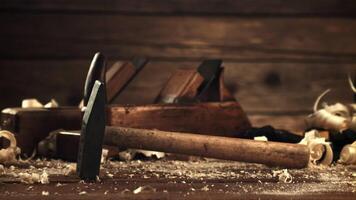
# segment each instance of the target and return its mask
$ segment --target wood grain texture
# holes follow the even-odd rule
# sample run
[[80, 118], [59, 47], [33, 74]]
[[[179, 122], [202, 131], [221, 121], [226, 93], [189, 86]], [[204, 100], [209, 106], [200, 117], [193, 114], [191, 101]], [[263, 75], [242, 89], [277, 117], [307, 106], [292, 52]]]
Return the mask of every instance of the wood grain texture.
[[220, 103], [211, 103], [189, 104], [178, 105], [172, 104], [159, 104], [139, 106], [109, 107], [107, 110], [108, 125], [126, 127], [149, 129], [156, 129], [164, 131], [168, 131], [205, 134], [212, 135], [234, 137], [238, 136], [236, 132], [247, 130], [251, 125], [239, 103], [235, 102], [224, 102]]
[[78, 0], [74, 1], [70, 0], [54, 0], [50, 1], [44, 0], [3, 0], [0, 6], [0, 9], [10, 11], [65, 12], [74, 12], [78, 13], [83, 12], [109, 12], [143, 14], [226, 14], [249, 15], [296, 15], [347, 16], [355, 16], [356, 4], [354, 0], [315, 0], [311, 1], [303, 0], [218, 0], [134, 0], [127, 1], [123, 0], [103, 0], [99, 1], [91, 0], [82, 1]]
[[105, 132], [104, 143], [113, 146], [122, 146], [135, 149], [143, 149], [164, 152], [191, 155], [225, 160], [229, 160], [263, 164], [270, 166], [278, 166], [282, 168], [297, 169], [306, 168], [309, 162], [310, 150], [306, 145], [281, 143], [277, 142], [264, 142], [245, 139], [198, 135], [199, 134], [180, 133], [168, 132], [156, 130], [115, 127], [107, 127]]
[[153, 60], [119, 97], [115, 102], [141, 104], [152, 103], [171, 74], [179, 67], [191, 68], [196, 67], [203, 58], [224, 58], [226, 69], [225, 81], [248, 114], [282, 113], [306, 113], [311, 111], [311, 107], [316, 96], [325, 89], [332, 88], [334, 92], [327, 97], [328, 102], [351, 102], [351, 94], [346, 81], [346, 75], [355, 69], [356, 59], [356, 22], [355, 18], [356, 2], [351, 0], [317, 0], [313, 1], [281, 0], [205, 0], [150, 0], [142, 1], [104, 0], [99, 2], [94, 0], [83, 1], [55, 0], [51, 1], [39, 0], [4, 0], [0, 5], [0, 22], [4, 28], [0, 32], [0, 92], [7, 95], [0, 100], [0, 108], [19, 105], [22, 98], [38, 97], [43, 102], [55, 97], [62, 105], [77, 105], [82, 97], [82, 88], [92, 55], [99, 50], [113, 61], [117, 59], [127, 60], [135, 56], [147, 56]]
[[79, 105], [79, 103], [83, 97], [84, 82], [86, 77], [86, 74], [89, 68], [91, 58], [85, 61], [69, 60], [47, 61], [49, 60], [34, 60], [36, 61], [27, 60], [23, 61], [19, 60], [14, 60], [8, 61], [0, 60], [0, 81], [1, 79], [0, 90], [2, 95], [1, 102], [1, 108], [8, 107], [17, 107], [21, 105], [21, 100], [25, 98], [38, 98], [43, 104], [53, 98], [57, 99], [62, 104]]
[[98, 51], [102, 51], [105, 55], [123, 58], [130, 58], [134, 56], [145, 56], [157, 59], [171, 59], [198, 60], [202, 58], [220, 58], [227, 60], [257, 62], [279, 62], [283, 61], [302, 62], [356, 62], [356, 20], [352, 19], [306, 18], [244, 18], [222, 17], [180, 16], [137, 16], [115, 15], [88, 15], [52, 14], [28, 14], [0, 14], [0, 23], [7, 28], [0, 31], [0, 36], [7, 39], [2, 41], [4, 45], [0, 49], [0, 58], [9, 58], [13, 59], [22, 58], [59, 58], [84, 59]]
[[[249, 114], [280, 113], [284, 112], [305, 113], [311, 112], [314, 101], [318, 95], [326, 89], [331, 87], [332, 91], [324, 100], [330, 103], [341, 102], [347, 103], [352, 101], [352, 94], [347, 82], [347, 74], [355, 70], [355, 64], [274, 63], [246, 63], [224, 62], [225, 70], [225, 82], [227, 86]], [[82, 97], [85, 76], [89, 66], [91, 57], [86, 60], [16, 60], [0, 61], [0, 91], [6, 98], [1, 98], [1, 108], [20, 105], [22, 98], [38, 97], [42, 102], [47, 101], [51, 98], [56, 98], [61, 105], [77, 105]], [[187, 68], [195, 68], [201, 62], [183, 62], [151, 61], [146, 66], [114, 102], [122, 104], [143, 104], [152, 103], [173, 72], [180, 67]]]

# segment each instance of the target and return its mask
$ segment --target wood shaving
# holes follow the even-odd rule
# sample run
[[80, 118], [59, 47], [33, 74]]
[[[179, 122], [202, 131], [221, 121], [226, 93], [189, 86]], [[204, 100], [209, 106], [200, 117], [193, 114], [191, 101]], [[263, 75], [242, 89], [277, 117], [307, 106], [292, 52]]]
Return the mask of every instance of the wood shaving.
[[254, 140], [257, 141], [262, 141], [267, 142], [268, 140], [269, 139], [265, 136], [257, 136], [259, 137], [254, 137]]
[[352, 79], [350, 75], [348, 75], [348, 80], [350, 87], [354, 94], [355, 92], [356, 94], [356, 88], [353, 83]]
[[[123, 189], [125, 190], [121, 191], [121, 194], [127, 194], [132, 192], [128, 189]], [[118, 188], [114, 189], [117, 190], [117, 189]]]
[[77, 194], [81, 195], [86, 195], [88, 193], [86, 191], [82, 191]]
[[349, 127], [351, 123], [351, 119], [349, 119], [339, 116], [333, 114], [329, 112], [324, 109], [320, 109], [322, 110], [319, 110], [313, 114], [308, 116], [305, 121], [307, 129], [317, 128], [320, 129], [333, 130], [341, 132], [341, 131], [345, 130]]
[[151, 186], [147, 185], [148, 186], [141, 186], [137, 188], [133, 191], [133, 194], [145, 193], [156, 192], [156, 189]]
[[320, 129], [332, 130], [341, 132], [342, 131], [348, 129], [351, 125], [352, 119], [352, 115], [349, 108], [347, 106], [340, 103], [336, 103], [336, 104], [330, 106], [326, 104], [324, 104], [323, 109], [318, 109], [318, 107], [319, 103], [324, 96], [329, 92], [330, 92], [330, 88], [329, 90], [327, 90], [318, 97], [314, 105], [314, 113], [308, 116], [305, 121], [306, 123], [306, 128], [309, 129], [315, 128]]
[[289, 173], [287, 169], [284, 169], [280, 170], [276, 170], [272, 171], [273, 173], [273, 177], [279, 176], [278, 177], [279, 181], [282, 182], [287, 183], [291, 183], [293, 182], [293, 178], [290, 173]]
[[107, 161], [108, 157], [109, 150], [107, 149], [102, 149], [101, 162], [101, 164], [105, 163]]
[[0, 175], [4, 174], [5, 173], [5, 169], [3, 165], [0, 164]]
[[120, 159], [126, 161], [130, 161], [134, 159], [137, 154], [141, 154], [146, 157], [149, 158], [157, 159], [161, 159], [165, 157], [166, 155], [164, 152], [150, 151], [138, 149], [128, 149], [124, 151], [120, 151], [119, 154]]
[[1, 137], [6, 139], [9, 140], [10, 144], [10, 145], [8, 148], [0, 150], [0, 163], [4, 163], [15, 162], [18, 160], [16, 158], [19, 153], [20, 155], [21, 150], [17, 146], [17, 142], [15, 137], [14, 134], [8, 131], [3, 130], [1, 131], [0, 132], [0, 139]]
[[49, 196], [49, 192], [47, 191], [42, 191], [42, 196]]
[[63, 174], [69, 176], [67, 175], [72, 175], [76, 174], [76, 164], [68, 164], [64, 167]]
[[329, 166], [332, 164], [334, 155], [331, 147], [331, 143], [330, 142], [326, 142], [326, 139], [320, 136], [319, 132], [316, 130], [313, 130], [306, 132], [304, 137], [300, 143], [298, 144], [302, 144], [307, 145], [310, 150], [310, 162], [316, 165], [320, 164], [322, 165]]
[[208, 186], [209, 185], [205, 185], [204, 187], [199, 190], [204, 191], [209, 191], [210, 190]]
[[22, 100], [22, 104], [21, 107], [24, 108], [52, 108], [59, 107], [59, 106], [58, 102], [54, 99], [51, 99], [49, 102], [44, 105], [36, 99], [34, 98], [30, 99], [26, 99]]
[[41, 174], [37, 173], [32, 173], [22, 172], [18, 174], [18, 177], [22, 183], [29, 184], [39, 183], [44, 184], [48, 184], [50, 183], [47, 172], [44, 170]]
[[48, 103], [44, 105], [44, 108], [52, 108], [59, 107], [59, 106], [58, 102], [54, 99], [51, 99], [49, 103], [48, 101]]
[[107, 173], [107, 177], [112, 178], [114, 177], [114, 175], [110, 173]]
[[22, 106], [20, 107], [25, 108], [42, 108], [43, 106], [42, 102], [41, 104], [37, 99], [26, 99], [22, 100]]
[[345, 145], [342, 150], [340, 154], [340, 158], [338, 162], [347, 165], [352, 165], [356, 164], [356, 142], [354, 142], [351, 144]]

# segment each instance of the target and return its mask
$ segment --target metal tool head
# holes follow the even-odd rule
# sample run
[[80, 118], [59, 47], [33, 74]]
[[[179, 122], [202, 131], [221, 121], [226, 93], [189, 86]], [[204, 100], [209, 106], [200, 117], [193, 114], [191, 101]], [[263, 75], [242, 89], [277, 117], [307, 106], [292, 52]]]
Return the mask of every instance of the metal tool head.
[[[202, 100], [200, 99], [207, 98], [204, 96], [206, 96], [209, 89], [211, 89], [211, 88], [214, 83], [214, 82], [218, 81], [218, 79], [222, 70], [222, 60], [218, 59], [212, 59], [210, 60], [204, 60], [197, 70], [200, 75], [204, 78], [204, 80], [202, 84], [198, 89], [198, 99]], [[216, 90], [218, 89], [217, 87]]]
[[84, 93], [83, 100], [84, 106], [86, 106], [89, 100], [90, 95], [94, 84], [96, 80], [99, 80], [105, 83], [105, 73], [106, 69], [105, 68], [106, 64], [106, 60], [104, 56], [104, 55], [99, 52], [94, 55], [86, 78], [84, 89]]
[[99, 174], [100, 164], [102, 149], [103, 140], [105, 129], [106, 122], [105, 121], [105, 112], [106, 96], [105, 85], [99, 81], [95, 81], [84, 115], [83, 119], [78, 153], [77, 168], [77, 173], [79, 177], [83, 180], [95, 180]]
[[140, 70], [141, 69], [147, 64], [148, 60], [147, 58], [141, 57], [135, 57], [132, 61], [132, 63], [136, 70]]

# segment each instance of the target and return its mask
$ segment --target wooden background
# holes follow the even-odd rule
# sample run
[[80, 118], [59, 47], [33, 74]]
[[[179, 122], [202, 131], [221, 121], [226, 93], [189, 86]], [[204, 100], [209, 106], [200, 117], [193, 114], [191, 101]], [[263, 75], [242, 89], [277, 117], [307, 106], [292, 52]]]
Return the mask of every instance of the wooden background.
[[279, 116], [303, 116], [310, 112], [315, 98], [328, 87], [334, 90], [327, 98], [328, 102], [351, 102], [352, 94], [347, 83], [347, 75], [356, 69], [356, 1], [352, 0], [180, 0], [24, 0], [2, 0], [0, 4], [0, 108], [20, 105], [21, 99], [35, 97], [44, 102], [54, 97], [63, 105], [75, 105], [80, 101], [84, 79], [92, 57], [97, 50], [103, 52], [110, 61], [130, 59], [134, 56], [147, 56], [152, 60], [144, 70], [116, 102], [121, 103], [132, 103], [139, 104], [152, 102], [162, 86], [177, 67], [196, 67], [203, 58], [223, 58], [226, 69], [226, 84], [234, 93], [250, 116], [258, 123], [266, 116], [276, 116], [274, 124], [284, 124], [278, 121]]

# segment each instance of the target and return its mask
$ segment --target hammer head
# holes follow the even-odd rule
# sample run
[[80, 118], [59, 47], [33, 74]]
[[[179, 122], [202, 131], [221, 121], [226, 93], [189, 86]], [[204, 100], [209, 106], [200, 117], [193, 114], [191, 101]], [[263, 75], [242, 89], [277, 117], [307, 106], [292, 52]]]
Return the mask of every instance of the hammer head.
[[83, 100], [84, 106], [86, 106], [89, 100], [91, 92], [96, 80], [101, 80], [104, 84], [105, 82], [106, 60], [104, 56], [104, 55], [99, 52], [95, 54], [93, 58], [87, 75], [85, 83]]
[[106, 96], [105, 85], [99, 81], [95, 81], [84, 115], [83, 119], [78, 153], [77, 168], [77, 173], [79, 177], [83, 180], [95, 180], [99, 174], [103, 140], [105, 129], [105, 112]]

